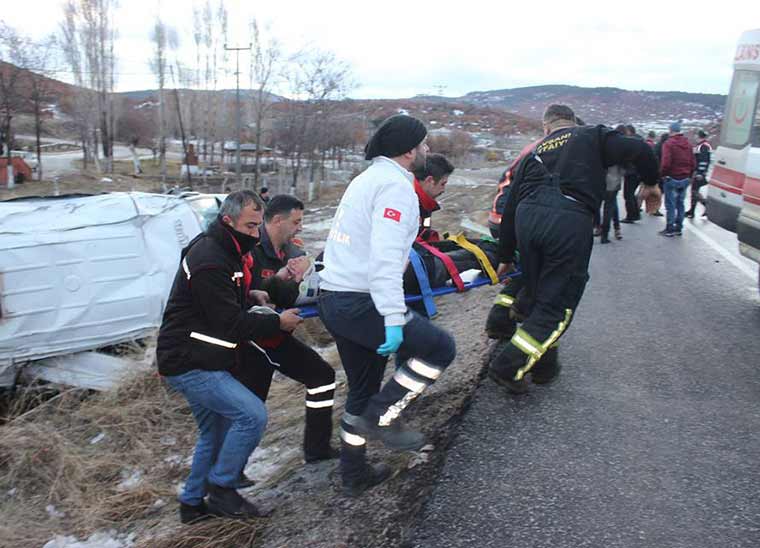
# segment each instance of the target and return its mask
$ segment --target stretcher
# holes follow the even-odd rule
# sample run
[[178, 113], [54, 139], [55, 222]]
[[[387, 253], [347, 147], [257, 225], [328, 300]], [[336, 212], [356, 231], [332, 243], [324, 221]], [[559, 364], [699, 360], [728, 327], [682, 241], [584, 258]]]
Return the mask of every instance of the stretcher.
[[[436, 313], [430, 314], [430, 305], [432, 304], [434, 312], [435, 308], [432, 298], [453, 293], [468, 291], [472, 289], [486, 285], [494, 285], [491, 278], [481, 274], [472, 281], [463, 283], [461, 291], [458, 287], [453, 285], [431, 289], [429, 287], [419, 295], [405, 295], [405, 303], [411, 303], [423, 301], [431, 317]], [[300, 306], [300, 315], [304, 318], [312, 318], [318, 316], [317, 306], [313, 304]], [[516, 270], [500, 278], [498, 282], [501, 282], [521, 276], [521, 270]]]

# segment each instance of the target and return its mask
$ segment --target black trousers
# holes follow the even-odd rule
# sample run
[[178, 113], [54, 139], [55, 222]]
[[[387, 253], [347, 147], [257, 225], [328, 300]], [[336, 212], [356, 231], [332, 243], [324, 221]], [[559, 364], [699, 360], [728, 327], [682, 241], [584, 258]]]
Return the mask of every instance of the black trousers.
[[623, 194], [626, 212], [626, 220], [640, 220], [640, 207], [636, 198], [636, 191], [640, 183], [640, 179], [638, 174], [629, 174], [624, 176]]
[[245, 349], [243, 364], [233, 373], [236, 378], [263, 401], [266, 401], [271, 385], [273, 375], [276, 371], [304, 385], [306, 389], [305, 401], [306, 411], [306, 422], [304, 430], [304, 451], [307, 456], [323, 456], [329, 451], [332, 428], [332, 411], [334, 403], [335, 381], [335, 373], [331, 366], [315, 351], [291, 335], [283, 334], [283, 340], [273, 348], [266, 348], [260, 344], [255, 347], [250, 346]]
[[588, 267], [593, 241], [593, 215], [584, 206], [563, 196], [557, 188], [547, 186], [522, 201], [516, 211], [516, 232], [523, 276], [524, 295], [518, 294], [520, 313], [528, 309], [521, 326], [517, 327], [510, 341], [491, 362], [500, 372], [520, 381], [566, 331], [584, 291], [588, 278]]
[[701, 196], [699, 192], [700, 188], [706, 185], [707, 181], [704, 175], [695, 175], [691, 180], [691, 205], [690, 212], [694, 213], [697, 203], [701, 203], [706, 207], [707, 201], [705, 198]]
[[603, 206], [602, 237], [606, 238], [609, 233], [611, 223], [615, 229], [619, 229], [620, 225], [617, 198], [618, 190], [614, 191], [606, 191]]
[[398, 366], [393, 377], [381, 387], [388, 357], [379, 355], [376, 350], [385, 340], [384, 318], [378, 313], [369, 294], [354, 292], [322, 292], [319, 301], [320, 316], [325, 326], [335, 339], [342, 363], [348, 379], [349, 389], [345, 407], [346, 413], [341, 422], [341, 473], [344, 481], [351, 481], [366, 472], [366, 439], [356, 434], [351, 425], [352, 418], [360, 414], [387, 427], [428, 386], [432, 384], [456, 356], [455, 340], [445, 331], [413, 311], [407, 311], [403, 331], [404, 340], [397, 353]]

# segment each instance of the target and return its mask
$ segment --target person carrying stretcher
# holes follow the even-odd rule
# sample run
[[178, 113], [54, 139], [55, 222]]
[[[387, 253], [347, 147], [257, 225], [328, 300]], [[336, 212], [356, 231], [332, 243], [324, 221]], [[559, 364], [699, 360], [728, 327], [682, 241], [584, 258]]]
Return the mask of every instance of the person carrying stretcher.
[[[455, 357], [455, 344], [451, 335], [405, 307], [402, 279], [412, 244], [417, 238], [419, 209], [411, 171], [423, 165], [428, 151], [425, 126], [418, 120], [407, 115], [396, 115], [384, 120], [366, 146], [366, 159], [373, 162], [364, 172], [352, 180], [341, 199], [326, 242], [319, 300], [319, 313], [325, 326], [334, 338], [348, 380], [349, 390], [340, 432], [341, 442], [340, 470], [345, 494], [355, 496], [388, 478], [391, 472], [387, 465], [369, 465], [366, 460], [366, 442], [368, 438], [382, 441], [389, 449], [417, 451], [426, 444], [424, 435], [403, 427], [399, 415], [423, 390], [434, 382]], [[399, 366], [391, 379], [381, 387], [388, 355], [397, 353]]]

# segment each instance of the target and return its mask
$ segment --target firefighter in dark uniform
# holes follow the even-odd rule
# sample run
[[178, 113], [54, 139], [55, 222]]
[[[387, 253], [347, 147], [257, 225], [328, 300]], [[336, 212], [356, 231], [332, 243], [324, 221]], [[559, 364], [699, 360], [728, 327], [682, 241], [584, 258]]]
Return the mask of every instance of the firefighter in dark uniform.
[[556, 345], [569, 326], [586, 285], [593, 238], [593, 212], [598, 209], [606, 188], [605, 171], [609, 166], [632, 162], [646, 185], [657, 185], [658, 167], [652, 150], [643, 140], [630, 138], [603, 126], [578, 126], [573, 111], [565, 105], [550, 105], [543, 116], [545, 138], [518, 165], [501, 221], [499, 275], [511, 271], [516, 248], [520, 250], [520, 264], [523, 274], [522, 289], [515, 297], [516, 314], [510, 314], [512, 335], [495, 349], [489, 364], [489, 376], [514, 394], [527, 392], [526, 375], [530, 373], [534, 382], [544, 383], [553, 380], [559, 371]]
[[[332, 433], [332, 415], [335, 387], [335, 373], [331, 366], [314, 350], [289, 334], [279, 332], [278, 336], [255, 340], [258, 347], [248, 348], [249, 360], [256, 365], [242, 368], [235, 377], [265, 402], [267, 398], [275, 370], [305, 385], [306, 391], [305, 399], [304, 458], [309, 463], [338, 457], [339, 451], [330, 445]], [[304, 204], [295, 197], [287, 195], [276, 195], [268, 202], [264, 216], [264, 223], [260, 231], [260, 241], [253, 249], [253, 288], [265, 291], [267, 295], [257, 294], [262, 304], [272, 303], [281, 308], [292, 308], [299, 293], [299, 286], [308, 261], [301, 246], [295, 244], [293, 240], [302, 227]]]
[[454, 168], [450, 161], [442, 154], [434, 153], [428, 155], [424, 166], [414, 170], [414, 188], [418, 198], [420, 214], [418, 238], [428, 242], [440, 241], [439, 233], [432, 228], [432, 214], [441, 208], [436, 199], [445, 192], [445, 187]]

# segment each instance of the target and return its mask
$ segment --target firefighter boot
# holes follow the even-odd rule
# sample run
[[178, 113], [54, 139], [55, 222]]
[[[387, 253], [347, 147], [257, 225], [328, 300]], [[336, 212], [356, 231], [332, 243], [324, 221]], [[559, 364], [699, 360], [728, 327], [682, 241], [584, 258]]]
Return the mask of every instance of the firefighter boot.
[[510, 393], [518, 395], [526, 393], [528, 389], [527, 382], [523, 379], [515, 379], [516, 371], [525, 364], [525, 355], [509, 341], [502, 341], [499, 347], [494, 352], [488, 367], [488, 376], [498, 384], [506, 388]]
[[332, 407], [320, 408], [313, 409], [307, 407], [304, 434], [304, 459], [306, 463], [314, 463], [339, 457], [339, 451], [330, 445], [332, 434]]
[[561, 369], [561, 365], [558, 359], [558, 346], [553, 346], [547, 350], [535, 364], [531, 370], [531, 379], [534, 384], [548, 384], [554, 381], [557, 377]]
[[344, 495], [352, 497], [358, 496], [368, 489], [386, 480], [391, 474], [391, 468], [385, 464], [371, 465], [366, 461], [366, 439], [356, 433], [353, 424], [359, 417], [346, 413], [341, 422], [341, 433], [340, 468], [342, 483], [342, 491]]
[[516, 323], [510, 312], [510, 308], [505, 303], [504, 298], [510, 297], [500, 294], [489, 312], [486, 323], [486, 332], [488, 337], [492, 339], [503, 339], [510, 340], [516, 329]]
[[396, 451], [417, 451], [423, 447], [426, 443], [425, 437], [422, 433], [411, 430], [406, 427], [400, 419], [396, 419], [386, 425], [380, 425], [380, 418], [371, 415], [365, 414], [358, 417], [353, 426], [359, 434], [368, 438], [381, 441], [387, 448]]

